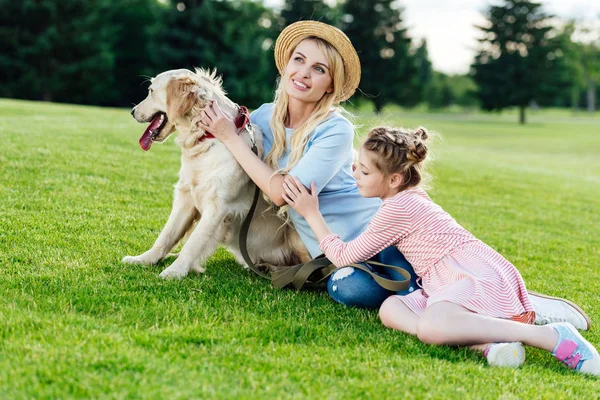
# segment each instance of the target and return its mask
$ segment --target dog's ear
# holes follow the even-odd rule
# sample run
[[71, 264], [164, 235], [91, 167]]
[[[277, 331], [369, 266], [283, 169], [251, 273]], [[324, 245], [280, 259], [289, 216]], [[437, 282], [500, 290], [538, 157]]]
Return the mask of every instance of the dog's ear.
[[173, 121], [187, 113], [198, 101], [195, 89], [196, 82], [192, 79], [188, 77], [179, 78], [170, 80], [167, 85], [167, 94], [166, 98], [167, 114], [168, 118]]

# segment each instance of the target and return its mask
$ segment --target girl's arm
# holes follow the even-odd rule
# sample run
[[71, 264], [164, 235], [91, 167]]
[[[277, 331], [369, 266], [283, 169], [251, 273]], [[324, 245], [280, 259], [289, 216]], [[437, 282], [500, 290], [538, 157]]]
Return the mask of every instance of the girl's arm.
[[[284, 197], [289, 205], [297, 212], [304, 217], [315, 234], [320, 244], [321, 249], [330, 261], [338, 267], [342, 267], [357, 262], [362, 262], [369, 259], [391, 245], [396, 244], [401, 238], [406, 236], [410, 229], [410, 216], [399, 203], [393, 202], [384, 203], [365, 231], [355, 239], [346, 243], [341, 240], [339, 236], [331, 233], [318, 209], [318, 202], [316, 195], [312, 194], [296, 179], [289, 176], [284, 179]], [[314, 185], [310, 185], [313, 190]]]
[[311, 189], [310, 193], [303, 185], [298, 178], [287, 175], [284, 180], [283, 187], [284, 192], [283, 197], [286, 202], [297, 212], [305, 218], [319, 243], [327, 236], [332, 233], [326, 223], [319, 209], [318, 202], [318, 196], [315, 183], [311, 181]]

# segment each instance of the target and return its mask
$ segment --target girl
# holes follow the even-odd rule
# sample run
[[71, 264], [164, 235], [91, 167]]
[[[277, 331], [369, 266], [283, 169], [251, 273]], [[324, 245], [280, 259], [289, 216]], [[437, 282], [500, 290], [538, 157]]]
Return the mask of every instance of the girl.
[[384, 202], [365, 231], [352, 241], [345, 242], [331, 232], [319, 210], [316, 188], [312, 182], [310, 193], [298, 179], [288, 176], [285, 180], [283, 197], [292, 208], [306, 219], [326, 256], [338, 267], [366, 260], [389, 245], [395, 245], [410, 261], [421, 281], [421, 288], [405, 296], [391, 296], [380, 306], [379, 315], [384, 325], [416, 336], [424, 343], [443, 345], [468, 345], [483, 351], [491, 365], [518, 366], [524, 361], [524, 344], [547, 350], [571, 368], [583, 373], [600, 375], [600, 357], [596, 349], [579, 334], [571, 324], [565, 322], [533, 327], [535, 314], [523, 281], [517, 269], [499, 254], [476, 238], [431, 200], [420, 186], [423, 175], [423, 165], [428, 153], [427, 141], [428, 133], [423, 127], [413, 131], [381, 127], [371, 130], [360, 150], [359, 165], [355, 173], [358, 189], [363, 197], [379, 197]]
[[[315, 21], [300, 21], [286, 27], [278, 37], [275, 47], [275, 60], [281, 76], [273, 103], [263, 105], [250, 115], [251, 122], [262, 130], [266, 157], [264, 161], [258, 157], [240, 140], [233, 122], [227, 119], [218, 107], [206, 107], [200, 126], [225, 144], [243, 168], [271, 201], [278, 206], [285, 205], [283, 181], [289, 173], [307, 185], [315, 181], [314, 194], [318, 196], [320, 211], [331, 228], [347, 241], [353, 239], [364, 230], [381, 205], [380, 198], [366, 198], [361, 196], [352, 175], [354, 128], [339, 106], [355, 92], [360, 81], [361, 69], [359, 58], [349, 39], [337, 28]], [[335, 281], [335, 289], [328, 292], [336, 301], [348, 305], [376, 308], [392, 293], [383, 289], [365, 272], [348, 269], [336, 272], [330, 279], [330, 289]], [[562, 300], [535, 297], [538, 301], [536, 311], [547, 321], [555, 319], [572, 321], [581, 329], [588, 329], [589, 323], [584, 313], [573, 304]], [[315, 257], [320, 254], [319, 243], [304, 218], [291, 208], [289, 217], [311, 255]], [[412, 267], [394, 246], [373, 255], [373, 259], [388, 264], [399, 265], [412, 272]], [[414, 277], [407, 292], [417, 287]]]

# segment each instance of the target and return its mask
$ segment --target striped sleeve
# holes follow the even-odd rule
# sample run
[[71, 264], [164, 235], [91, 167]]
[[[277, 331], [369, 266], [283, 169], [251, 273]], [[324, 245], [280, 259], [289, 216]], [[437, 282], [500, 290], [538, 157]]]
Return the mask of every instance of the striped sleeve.
[[368, 226], [366, 230], [353, 240], [346, 243], [341, 240], [339, 235], [331, 234], [325, 237], [320, 244], [320, 248], [331, 262], [338, 267], [344, 266], [358, 262], [362, 262], [369, 259], [386, 248], [397, 243], [402, 238], [406, 236], [410, 230], [410, 217], [402, 205], [395, 201], [391, 201], [383, 204]]

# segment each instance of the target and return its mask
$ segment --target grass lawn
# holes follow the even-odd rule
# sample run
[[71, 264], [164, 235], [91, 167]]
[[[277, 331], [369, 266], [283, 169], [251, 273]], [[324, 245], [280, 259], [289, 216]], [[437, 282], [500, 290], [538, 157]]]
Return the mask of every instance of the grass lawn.
[[[152, 245], [169, 214], [180, 154], [173, 141], [144, 153], [136, 143], [143, 130], [124, 109], [107, 109], [7, 100], [0, 101], [0, 399], [45, 398], [326, 398], [330, 399], [383, 398], [600, 398], [600, 379], [572, 373], [544, 352], [528, 348], [526, 365], [517, 370], [493, 369], [469, 350], [423, 345], [415, 338], [383, 328], [375, 311], [351, 309], [333, 303], [325, 292], [278, 290], [240, 267], [225, 251], [219, 251], [207, 264], [207, 273], [180, 281], [163, 281], [157, 277], [168, 261], [154, 267], [126, 266], [120, 263], [122, 256], [140, 254]], [[435, 183], [429, 194], [462, 224], [517, 265], [530, 289], [573, 299], [585, 309], [596, 324], [600, 323], [600, 118], [548, 112], [529, 113], [527, 126], [518, 126], [515, 114], [493, 116], [392, 111], [381, 116], [359, 115], [360, 133], [375, 124], [423, 125], [441, 133], [444, 139], [436, 144]], [[595, 325], [584, 337], [600, 347], [600, 325]]]

